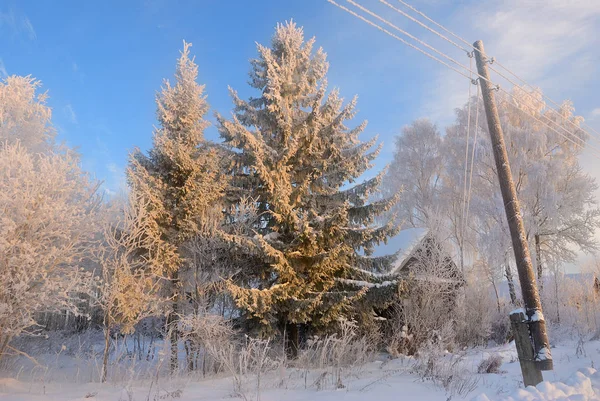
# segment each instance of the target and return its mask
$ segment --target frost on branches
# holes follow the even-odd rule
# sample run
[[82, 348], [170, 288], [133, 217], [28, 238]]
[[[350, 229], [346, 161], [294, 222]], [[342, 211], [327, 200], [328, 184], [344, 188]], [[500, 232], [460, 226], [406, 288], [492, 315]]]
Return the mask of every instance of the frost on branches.
[[[456, 110], [456, 122], [448, 128], [443, 138], [432, 123], [420, 119], [404, 129], [397, 141], [395, 157], [385, 182], [387, 191], [404, 190], [397, 209], [400, 216], [413, 225], [443, 230], [453, 239], [462, 268], [466, 256], [473, 255], [480, 266], [485, 266], [486, 273], [493, 285], [504, 276], [508, 282], [512, 303], [518, 301], [511, 267], [514, 263], [509, 232], [487, 125], [483, 103], [474, 98], [467, 104]], [[528, 91], [515, 87], [511, 96], [498, 94], [498, 109], [504, 133], [510, 163], [530, 245], [541, 286], [544, 271], [551, 267], [574, 261], [577, 250], [594, 251], [598, 246], [594, 237], [595, 230], [600, 224], [600, 211], [594, 195], [597, 185], [594, 178], [582, 171], [578, 159], [583, 147], [575, 145], [564, 137], [587, 139], [579, 128], [582, 118], [575, 115], [571, 104], [565, 101], [556, 112], [546, 106], [539, 90]], [[559, 126], [553, 131], [535, 120], [553, 121]]]
[[[556, 112], [547, 107], [539, 90], [528, 91], [515, 87], [511, 97], [504, 95], [498, 96], [498, 108], [507, 146], [507, 150], [529, 241], [539, 280], [544, 272], [544, 266], [566, 263], [574, 261], [577, 249], [587, 252], [597, 249], [594, 233], [600, 222], [600, 210], [593, 194], [597, 187], [595, 179], [581, 170], [578, 158], [583, 149], [564, 137], [580, 137], [584, 144], [586, 139], [579, 128], [582, 118], [575, 115], [571, 102], [564, 102]], [[506, 266], [506, 276], [511, 276], [509, 264], [510, 255], [498, 252], [499, 248], [510, 252], [510, 239], [497, 179], [495, 166], [485, 119], [479, 117], [479, 132], [473, 179], [470, 227], [472, 232], [486, 233], [475, 237], [473, 241], [481, 252], [494, 258], [487, 263]], [[468, 112], [467, 107], [457, 110], [457, 123], [449, 128], [446, 140], [449, 152], [458, 155], [465, 153]], [[449, 158], [449, 171], [455, 182], [462, 182], [463, 167], [455, 164], [464, 162], [464, 157]], [[544, 121], [552, 120], [559, 126], [554, 130], [549, 129], [531, 117]], [[485, 116], [482, 103], [473, 101], [472, 106], [477, 105], [480, 114]], [[471, 113], [471, 129], [475, 126], [475, 108]]]
[[13, 76], [0, 83], [0, 356], [13, 351], [9, 341], [18, 335], [37, 332], [36, 318], [43, 312], [66, 311], [77, 314], [77, 305], [83, 295], [91, 293], [91, 275], [80, 267], [92, 259], [92, 253], [97, 244], [96, 237], [101, 200], [97, 193], [98, 186], [80, 169], [78, 156], [66, 147], [53, 145], [55, 131], [51, 123], [51, 109], [45, 104], [46, 94], [36, 94], [41, 83], [32, 78]]
[[46, 93], [36, 93], [42, 83], [29, 76], [25, 77], [19, 76], [10, 76], [0, 83], [0, 142], [12, 144], [18, 141], [27, 149], [34, 152], [49, 151], [56, 133], [51, 123], [51, 110], [45, 103], [47, 97]]
[[154, 249], [153, 238], [147, 235], [148, 225], [152, 223], [146, 201], [135, 191], [131, 191], [126, 200], [117, 199], [106, 209], [114, 218], [104, 218], [103, 245], [100, 249], [97, 258], [101, 268], [101, 276], [96, 278], [99, 291], [97, 302], [103, 313], [104, 336], [105, 340], [101, 380], [105, 383], [108, 373], [108, 360], [110, 348], [110, 335], [118, 328], [121, 333], [128, 334], [133, 332], [136, 324], [146, 317], [159, 312], [164, 308], [166, 300], [159, 294], [163, 281], [160, 273], [148, 268], [144, 254], [145, 250]]
[[303, 31], [292, 23], [278, 25], [270, 47], [258, 46], [259, 58], [252, 60], [251, 85], [260, 95], [244, 101], [232, 90], [235, 111], [231, 121], [219, 116], [221, 136], [231, 151], [233, 177], [232, 200], [246, 196], [256, 200], [260, 219], [256, 225], [254, 236], [231, 236], [230, 241], [251, 262], [240, 265], [240, 274], [228, 285], [237, 304], [264, 327], [281, 328], [287, 324], [293, 338], [297, 323], [309, 323], [315, 328], [324, 328], [332, 325], [344, 314], [356, 314], [361, 304], [370, 316], [370, 304], [384, 305], [392, 300], [398, 289], [396, 280], [379, 273], [388, 271], [392, 257], [368, 258], [373, 247], [395, 233], [396, 229], [392, 222], [381, 226], [374, 225], [374, 218], [387, 210], [396, 202], [394, 197], [370, 203], [366, 200], [380, 184], [382, 174], [355, 186], [348, 187], [370, 167], [379, 150], [370, 151], [377, 138], [362, 143], [358, 138], [367, 123], [349, 129], [344, 123], [355, 116], [356, 98], [345, 106], [336, 89], [326, 94], [326, 74], [328, 67], [325, 53], [320, 49], [313, 52], [314, 39], [304, 41]]
[[63, 152], [50, 151], [45, 154], [33, 153], [17, 142], [13, 144], [0, 143], [0, 248], [0, 356], [7, 352], [10, 340], [22, 333], [34, 333], [37, 313], [52, 311], [67, 311], [78, 314], [77, 304], [81, 294], [88, 293], [91, 276], [80, 267], [84, 261], [89, 258], [97, 230], [95, 217], [99, 204], [96, 188], [79, 168], [77, 157], [67, 150]]
[[[152, 239], [146, 258], [153, 271], [168, 278], [169, 286], [168, 295], [173, 301], [168, 320], [172, 334], [171, 341], [176, 345], [177, 335], [178, 303], [182, 294], [180, 278], [180, 273], [187, 263], [183, 251], [187, 242], [199, 235], [209, 233], [214, 226], [214, 209], [218, 208], [226, 182], [220, 174], [220, 159], [215, 147], [205, 141], [203, 132], [209, 123], [203, 118], [208, 110], [203, 87], [196, 82], [198, 67], [189, 56], [190, 44], [184, 43], [184, 49], [178, 62], [175, 77], [177, 82], [173, 87], [167, 80], [157, 98], [157, 116], [160, 126], [154, 133], [153, 146], [147, 156], [138, 151], [131, 157], [128, 177], [132, 192], [146, 204], [149, 222], [145, 234]], [[172, 346], [172, 369], [176, 368], [177, 362], [176, 347]]]

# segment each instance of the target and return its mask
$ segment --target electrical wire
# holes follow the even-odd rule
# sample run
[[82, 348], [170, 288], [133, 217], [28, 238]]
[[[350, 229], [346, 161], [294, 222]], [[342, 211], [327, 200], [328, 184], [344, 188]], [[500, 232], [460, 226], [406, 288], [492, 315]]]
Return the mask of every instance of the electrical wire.
[[442, 64], [466, 78], [470, 80], [472, 79], [469, 76], [461, 71], [458, 70], [452, 66], [442, 60], [420, 48], [412, 44], [401, 38], [377, 24], [369, 20], [344, 6], [339, 4], [333, 0], [326, 0], [330, 3], [367, 23], [399, 41], [416, 50], [424, 54], [428, 57]]
[[477, 88], [476, 101], [476, 115], [475, 124], [474, 143], [472, 149], [471, 161], [469, 182], [468, 187], [468, 191], [466, 211], [466, 221], [468, 225], [469, 214], [470, 212], [470, 205], [472, 190], [472, 184], [474, 165], [475, 155], [476, 157], [477, 140], [479, 129], [479, 108], [480, 87], [478, 84]]
[[[515, 86], [528, 86], [533, 89], [537, 89], [508, 68], [493, 58], [489, 68]], [[425, 19], [466, 45], [475, 51], [481, 54], [481, 51], [463, 38], [448, 29], [411, 5], [402, 0], [397, 0], [402, 4]], [[466, 49], [439, 32], [429, 27], [425, 24], [404, 12], [391, 5], [384, 0], [378, 0], [402, 15], [417, 23], [463, 51], [467, 51]], [[555, 108], [549, 107], [548, 109], [554, 112], [574, 127], [583, 131], [591, 138], [600, 143], [600, 133], [593, 128], [586, 124], [578, 125], [571, 120], [563, 117], [560, 114]], [[522, 85], [517, 84], [513, 81], [494, 68], [492, 64], [497, 65], [508, 73], [515, 77]], [[551, 103], [556, 107], [560, 109], [561, 105], [542, 93], [543, 98]], [[592, 135], [587, 130], [594, 132], [597, 135]]]
[[[461, 231], [461, 240], [464, 239], [464, 234], [466, 230], [467, 221], [466, 216], [467, 192], [467, 177], [469, 161], [469, 145], [470, 131], [471, 109], [471, 82], [469, 82], [468, 95], [468, 106], [467, 125], [466, 138], [467, 136], [465, 151], [464, 175], [463, 190], [463, 204], [461, 218], [462, 218]], [[472, 71], [472, 56], [470, 59], [470, 68]]]

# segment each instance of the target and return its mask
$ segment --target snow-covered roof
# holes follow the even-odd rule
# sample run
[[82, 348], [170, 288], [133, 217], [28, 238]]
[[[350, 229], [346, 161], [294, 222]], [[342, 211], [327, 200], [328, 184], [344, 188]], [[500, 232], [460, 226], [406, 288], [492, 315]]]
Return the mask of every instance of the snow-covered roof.
[[[430, 230], [423, 228], [413, 228], [402, 230], [395, 236], [388, 239], [387, 244], [382, 244], [374, 249], [373, 256], [382, 256], [395, 254], [397, 255], [393, 263], [389, 272], [385, 273], [386, 275], [399, 273], [419, 250], [430, 234]], [[440, 278], [426, 277], [427, 280], [443, 280]], [[454, 279], [447, 280], [454, 282]], [[423, 277], [414, 277], [418, 279]]]
[[412, 235], [412, 239], [410, 243], [402, 249], [397, 247], [395, 252], [399, 252], [395, 262], [393, 264], [390, 273], [394, 274], [400, 271], [404, 266], [407, 262], [419, 248], [420, 245], [430, 231], [420, 228], [418, 229], [410, 229]]

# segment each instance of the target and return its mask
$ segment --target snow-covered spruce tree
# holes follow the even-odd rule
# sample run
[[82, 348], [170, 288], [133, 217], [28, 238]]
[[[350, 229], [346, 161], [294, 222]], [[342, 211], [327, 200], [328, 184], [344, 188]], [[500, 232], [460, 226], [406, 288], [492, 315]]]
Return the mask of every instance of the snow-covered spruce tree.
[[147, 226], [146, 235], [153, 239], [147, 258], [155, 271], [168, 279], [166, 294], [172, 302], [167, 314], [167, 320], [171, 336], [171, 370], [177, 369], [178, 323], [179, 305], [182, 296], [180, 275], [187, 263], [184, 253], [186, 242], [198, 235], [202, 235], [210, 225], [206, 221], [214, 216], [213, 209], [219, 206], [226, 182], [220, 171], [220, 158], [215, 147], [205, 140], [203, 132], [208, 125], [204, 117], [208, 109], [202, 86], [196, 82], [198, 67], [189, 56], [190, 44], [184, 42], [184, 47], [178, 62], [175, 76], [176, 84], [172, 87], [167, 80], [157, 98], [157, 116], [160, 126], [155, 130], [152, 148], [147, 156], [137, 150], [131, 158], [128, 178], [132, 189], [147, 205], [150, 222]]
[[344, 123], [355, 116], [356, 99], [345, 105], [335, 89], [326, 95], [326, 74], [328, 67], [325, 54], [320, 48], [313, 53], [314, 38], [305, 42], [302, 29], [291, 22], [277, 26], [270, 48], [258, 44], [259, 57], [252, 61], [251, 85], [260, 95], [244, 102], [231, 90], [236, 112], [231, 120], [218, 116], [220, 132], [234, 159], [232, 197], [249, 196], [257, 202], [260, 218], [253, 237], [230, 236], [231, 243], [252, 262], [240, 267], [241, 274], [229, 282], [229, 288], [239, 307], [246, 311], [251, 320], [262, 324], [263, 328], [284, 329], [289, 336], [288, 349], [294, 356], [298, 346], [298, 323], [308, 323], [315, 329], [331, 328], [339, 318], [363, 311], [372, 316], [372, 305], [385, 306], [399, 290], [395, 280], [375, 273], [387, 271], [392, 257], [372, 258], [368, 256], [375, 245], [397, 232], [393, 222], [380, 226], [374, 225], [374, 218], [389, 209], [397, 199], [391, 198], [369, 203], [367, 198], [380, 185], [382, 174], [355, 186], [349, 186], [369, 168], [379, 150], [370, 152], [377, 138], [362, 143], [358, 138], [366, 123], [350, 130]]

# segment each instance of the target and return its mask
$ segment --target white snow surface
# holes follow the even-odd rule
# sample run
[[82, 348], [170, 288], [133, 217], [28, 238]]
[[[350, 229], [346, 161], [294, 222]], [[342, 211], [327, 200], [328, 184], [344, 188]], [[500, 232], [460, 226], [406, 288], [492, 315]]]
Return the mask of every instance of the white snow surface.
[[529, 401], [564, 400], [591, 401], [600, 400], [600, 373], [592, 368], [581, 368], [564, 382], [550, 382], [546, 381], [541, 383], [535, 387], [531, 386], [524, 389], [517, 389], [511, 396], [495, 398], [490, 398], [484, 394], [475, 397], [472, 401]]
[[[223, 400], [298, 401], [370, 400], [445, 401], [449, 400], [494, 401], [537, 401], [556, 400], [585, 401], [600, 400], [600, 374], [594, 367], [600, 366], [600, 341], [590, 341], [578, 346], [576, 340], [562, 342], [553, 347], [555, 370], [543, 373], [545, 380], [536, 387], [523, 388], [520, 369], [513, 343], [495, 347], [468, 349], [455, 354], [439, 355], [443, 359], [460, 357], [460, 369], [453, 373], [461, 377], [474, 379], [472, 391], [458, 394], [440, 384], [415, 374], [415, 359], [408, 357], [392, 359], [385, 355], [366, 365], [343, 369], [343, 388], [338, 388], [331, 376], [320, 385], [314, 385], [323, 372], [289, 368], [272, 371], [261, 377], [261, 390], [257, 391], [255, 377], [244, 378], [243, 393], [234, 394], [231, 376], [206, 377], [183, 375], [171, 380], [161, 376], [158, 381], [148, 376], [142, 378], [141, 367], [123, 368], [105, 384], [97, 382], [98, 365], [67, 353], [40, 355], [35, 359], [48, 368], [27, 366], [28, 360], [20, 359], [9, 364], [4, 363], [0, 372], [0, 401], [122, 401], [169, 400], [190, 401], [194, 400], [215, 401]], [[500, 355], [503, 361], [498, 374], [477, 374], [477, 367], [481, 361], [492, 355]]]

